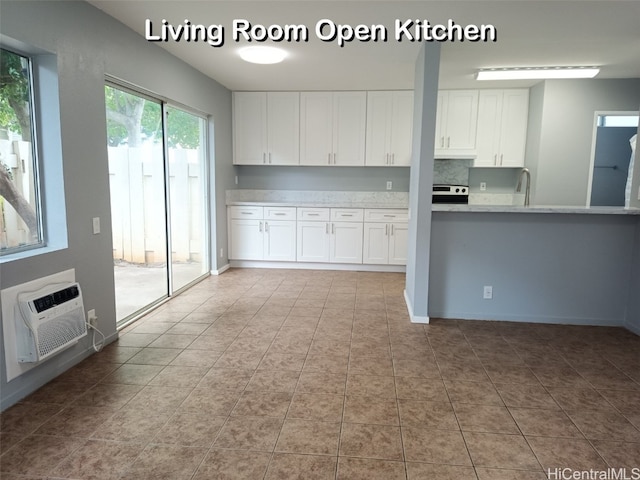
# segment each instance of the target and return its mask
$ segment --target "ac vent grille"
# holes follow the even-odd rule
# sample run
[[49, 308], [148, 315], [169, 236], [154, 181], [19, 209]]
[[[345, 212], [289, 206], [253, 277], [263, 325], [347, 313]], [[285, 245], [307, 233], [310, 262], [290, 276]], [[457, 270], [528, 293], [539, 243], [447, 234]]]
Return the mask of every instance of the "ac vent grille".
[[43, 358], [60, 347], [69, 343], [86, 334], [86, 329], [82, 309], [77, 309], [71, 312], [46, 323], [40, 325], [38, 329], [38, 348], [40, 356]]

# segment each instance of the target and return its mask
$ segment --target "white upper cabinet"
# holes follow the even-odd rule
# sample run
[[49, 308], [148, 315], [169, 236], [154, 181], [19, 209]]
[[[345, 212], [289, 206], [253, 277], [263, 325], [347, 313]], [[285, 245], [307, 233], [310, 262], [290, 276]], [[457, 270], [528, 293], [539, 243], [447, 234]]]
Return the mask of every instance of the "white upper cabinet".
[[528, 89], [507, 89], [505, 90], [480, 90], [477, 137], [477, 156], [473, 166], [496, 166], [513, 167], [524, 166], [528, 113], [529, 93]]
[[300, 105], [298, 92], [233, 92], [234, 106], [234, 164], [245, 165], [297, 165], [299, 161], [299, 117]]
[[474, 155], [476, 146], [476, 131], [478, 115], [478, 90], [444, 90], [438, 92], [436, 122], [435, 157], [449, 157], [463, 155]]
[[366, 161], [366, 166], [409, 166], [411, 160], [413, 113], [413, 91], [369, 91], [367, 95], [367, 129], [366, 136], [367, 140]]
[[360, 166], [364, 165], [365, 151], [366, 105], [366, 92], [301, 92], [300, 121], [300, 165], [323, 165]]

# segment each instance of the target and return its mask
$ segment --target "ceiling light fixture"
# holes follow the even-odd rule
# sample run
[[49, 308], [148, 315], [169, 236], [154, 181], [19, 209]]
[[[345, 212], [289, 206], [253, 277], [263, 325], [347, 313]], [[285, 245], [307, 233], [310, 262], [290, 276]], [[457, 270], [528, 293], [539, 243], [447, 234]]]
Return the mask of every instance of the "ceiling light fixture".
[[282, 62], [287, 55], [287, 52], [279, 48], [264, 46], [253, 46], [251, 47], [246, 47], [239, 50], [239, 54], [242, 59], [248, 62], [258, 64], [273, 64]]
[[596, 76], [600, 71], [599, 67], [592, 66], [582, 67], [528, 67], [504, 68], [480, 69], [475, 76], [476, 80], [516, 80], [539, 79], [553, 79], [592, 78]]

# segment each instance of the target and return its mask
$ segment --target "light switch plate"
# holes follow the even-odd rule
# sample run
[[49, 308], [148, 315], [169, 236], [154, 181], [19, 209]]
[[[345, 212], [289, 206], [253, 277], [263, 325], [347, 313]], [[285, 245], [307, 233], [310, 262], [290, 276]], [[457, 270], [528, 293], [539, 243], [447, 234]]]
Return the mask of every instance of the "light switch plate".
[[487, 186], [486, 182], [481, 182], [480, 185], [480, 191], [486, 191], [487, 187]]
[[94, 217], [92, 221], [93, 221], [93, 234], [95, 235], [100, 233], [100, 218], [98, 217]]
[[392, 181], [387, 181], [386, 184], [386, 188], [387, 190], [391, 190], [392, 188]]

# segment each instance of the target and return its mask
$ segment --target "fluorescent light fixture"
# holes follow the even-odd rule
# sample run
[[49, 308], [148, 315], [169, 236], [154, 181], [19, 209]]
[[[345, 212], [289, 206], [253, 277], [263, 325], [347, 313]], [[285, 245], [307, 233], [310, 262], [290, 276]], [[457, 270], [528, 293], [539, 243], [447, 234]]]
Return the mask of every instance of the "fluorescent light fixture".
[[476, 74], [476, 80], [514, 80], [537, 79], [559, 79], [582, 78], [594, 78], [600, 71], [599, 67], [591, 66], [587, 67], [583, 66], [581, 67], [528, 67], [480, 69]]
[[242, 48], [239, 52], [239, 54], [242, 59], [248, 62], [258, 64], [273, 64], [282, 62], [287, 55], [287, 52], [278, 48], [266, 46], [254, 46]]

